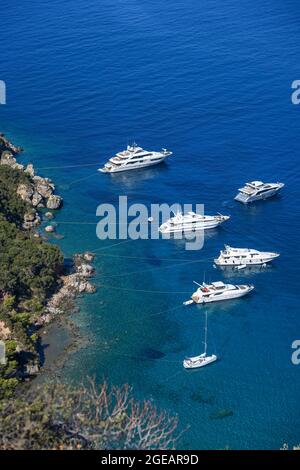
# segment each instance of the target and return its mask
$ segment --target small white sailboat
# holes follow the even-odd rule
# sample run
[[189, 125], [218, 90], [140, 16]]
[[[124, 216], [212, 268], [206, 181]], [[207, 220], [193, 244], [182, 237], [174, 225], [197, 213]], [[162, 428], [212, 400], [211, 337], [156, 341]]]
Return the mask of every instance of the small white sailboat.
[[204, 351], [201, 355], [193, 357], [188, 357], [184, 359], [183, 364], [184, 368], [189, 369], [191, 369], [203, 367], [217, 360], [217, 356], [215, 354], [209, 355], [207, 355], [207, 312], [205, 312], [205, 336], [204, 347]]

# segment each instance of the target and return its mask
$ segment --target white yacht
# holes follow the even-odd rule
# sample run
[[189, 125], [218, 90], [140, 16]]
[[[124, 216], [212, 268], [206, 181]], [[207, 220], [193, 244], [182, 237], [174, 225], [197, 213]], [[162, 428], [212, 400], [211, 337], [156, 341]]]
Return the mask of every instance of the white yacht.
[[183, 364], [184, 368], [189, 369], [191, 369], [203, 367], [217, 360], [217, 356], [214, 354], [210, 355], [207, 355], [207, 312], [205, 312], [205, 336], [204, 347], [204, 351], [201, 355], [193, 357], [188, 357], [184, 359]]
[[164, 234], [168, 233], [189, 232], [193, 231], [211, 229], [216, 227], [231, 217], [219, 214], [212, 216], [198, 214], [194, 212], [188, 212], [187, 214], [183, 214], [179, 212], [169, 219], [159, 227], [160, 232]]
[[173, 153], [165, 148], [158, 152], [154, 151], [147, 151], [133, 143], [132, 145], [128, 145], [126, 150], [119, 152], [106, 163], [103, 168], [97, 170], [105, 173], [111, 173], [136, 169], [142, 168], [158, 164], [163, 161]]
[[243, 296], [250, 292], [254, 289], [254, 285], [239, 285], [225, 284], [221, 281], [215, 282], [208, 284], [205, 283], [199, 284], [195, 281], [193, 282], [199, 286], [197, 290], [191, 297], [192, 301], [198, 304], [202, 304], [207, 303], [218, 301], [238, 298]]
[[239, 189], [239, 193], [236, 195], [235, 200], [243, 203], [247, 203], [259, 200], [263, 200], [270, 197], [275, 195], [280, 189], [284, 187], [284, 184], [279, 182], [275, 183], [264, 183], [261, 181], [251, 181], [253, 182], [246, 183], [244, 187]]
[[242, 248], [235, 248], [225, 245], [225, 250], [221, 250], [219, 257], [214, 260], [214, 264], [221, 266], [245, 266], [252, 265], [250, 266], [258, 265], [262, 265], [271, 261], [281, 255], [280, 254], [271, 252], [262, 252], [254, 249]]

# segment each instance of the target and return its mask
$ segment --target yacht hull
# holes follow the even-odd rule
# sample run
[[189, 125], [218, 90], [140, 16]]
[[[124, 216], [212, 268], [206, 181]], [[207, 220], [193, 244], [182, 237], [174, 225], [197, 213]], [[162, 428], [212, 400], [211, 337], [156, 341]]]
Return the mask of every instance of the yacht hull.
[[226, 260], [215, 259], [214, 262], [217, 266], [239, 266], [243, 265], [250, 266], [255, 266], [262, 265], [271, 261], [279, 256], [279, 254], [271, 254], [271, 253], [267, 255], [262, 255], [261, 257], [257, 257], [257, 259], [252, 259], [248, 260], [244, 259], [238, 260], [240, 259], [231, 260], [229, 259], [225, 261]]
[[176, 226], [171, 226], [167, 223], [160, 226], [159, 231], [163, 234], [187, 233], [212, 229], [217, 227], [230, 218], [230, 216], [216, 216], [215, 218], [211, 218], [211, 220], [206, 220], [205, 222], [201, 221], [189, 225], [187, 222], [185, 226], [181, 223]]
[[139, 169], [156, 165], [162, 163], [167, 157], [168, 156], [164, 156], [151, 161], [146, 161], [142, 163], [136, 164], [130, 164], [126, 165], [116, 168], [111, 169], [111, 170], [104, 167], [97, 170], [103, 173], [115, 173], [119, 172], [128, 171]]
[[217, 360], [217, 356], [215, 355], [207, 356], [203, 354], [201, 355], [196, 357], [190, 358], [186, 358], [183, 362], [183, 367], [186, 369], [193, 369], [203, 367]]
[[254, 289], [254, 286], [248, 286], [242, 290], [233, 291], [227, 292], [222, 293], [216, 296], [212, 296], [211, 298], [206, 298], [200, 295], [196, 292], [192, 296], [193, 301], [198, 304], [203, 304], [215, 302], [224, 300], [228, 300], [240, 298], [246, 295]]
[[242, 193], [238, 193], [234, 199], [245, 204], [261, 200], [264, 200], [271, 197], [276, 195], [280, 190], [282, 188], [275, 188], [268, 191], [267, 191], [260, 195], [250, 195], [248, 196]]
[[192, 228], [182, 228], [168, 229], [160, 228], [160, 232], [164, 234], [181, 233], [185, 233], [185, 232], [189, 233], [195, 231], [206, 230], [215, 228], [220, 225], [223, 221], [215, 221], [213, 222], [206, 223], [204, 224], [200, 224]]

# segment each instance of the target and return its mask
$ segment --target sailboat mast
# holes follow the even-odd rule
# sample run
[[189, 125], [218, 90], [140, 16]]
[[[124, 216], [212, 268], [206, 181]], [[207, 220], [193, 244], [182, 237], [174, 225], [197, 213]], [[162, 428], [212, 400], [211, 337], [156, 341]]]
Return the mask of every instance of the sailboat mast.
[[205, 311], [205, 340], [204, 345], [205, 343], [205, 348], [204, 352], [206, 356], [207, 350], [207, 311]]

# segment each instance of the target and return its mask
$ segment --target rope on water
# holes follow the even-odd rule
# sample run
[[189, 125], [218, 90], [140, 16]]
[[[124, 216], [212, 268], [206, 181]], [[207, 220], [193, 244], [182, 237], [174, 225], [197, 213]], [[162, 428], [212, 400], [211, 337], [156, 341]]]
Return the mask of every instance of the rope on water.
[[202, 261], [196, 260], [194, 261], [187, 261], [180, 263], [175, 264], [166, 266], [159, 266], [155, 268], [151, 268], [143, 270], [139, 270], [135, 271], [122, 273], [120, 274], [106, 275], [105, 277], [113, 278], [123, 276], [128, 276], [134, 274], [142, 274], [146, 272], [154, 272], [160, 269], [168, 269], [180, 266], [185, 266], [189, 264], [195, 264], [200, 262]]
[[89, 163], [83, 164], [69, 165], [59, 166], [41, 167], [36, 167], [37, 170], [45, 170], [58, 169], [77, 168], [86, 167], [97, 166], [101, 166], [101, 163], [100, 165], [98, 161], [97, 163]]
[[189, 294], [190, 296], [191, 292], [189, 291], [165, 291], [151, 290], [139, 289], [129, 288], [125, 288], [117, 286], [111, 286], [105, 285], [100, 283], [99, 286], [100, 288], [117, 290], [128, 291], [138, 292], [145, 293], [167, 294]]

